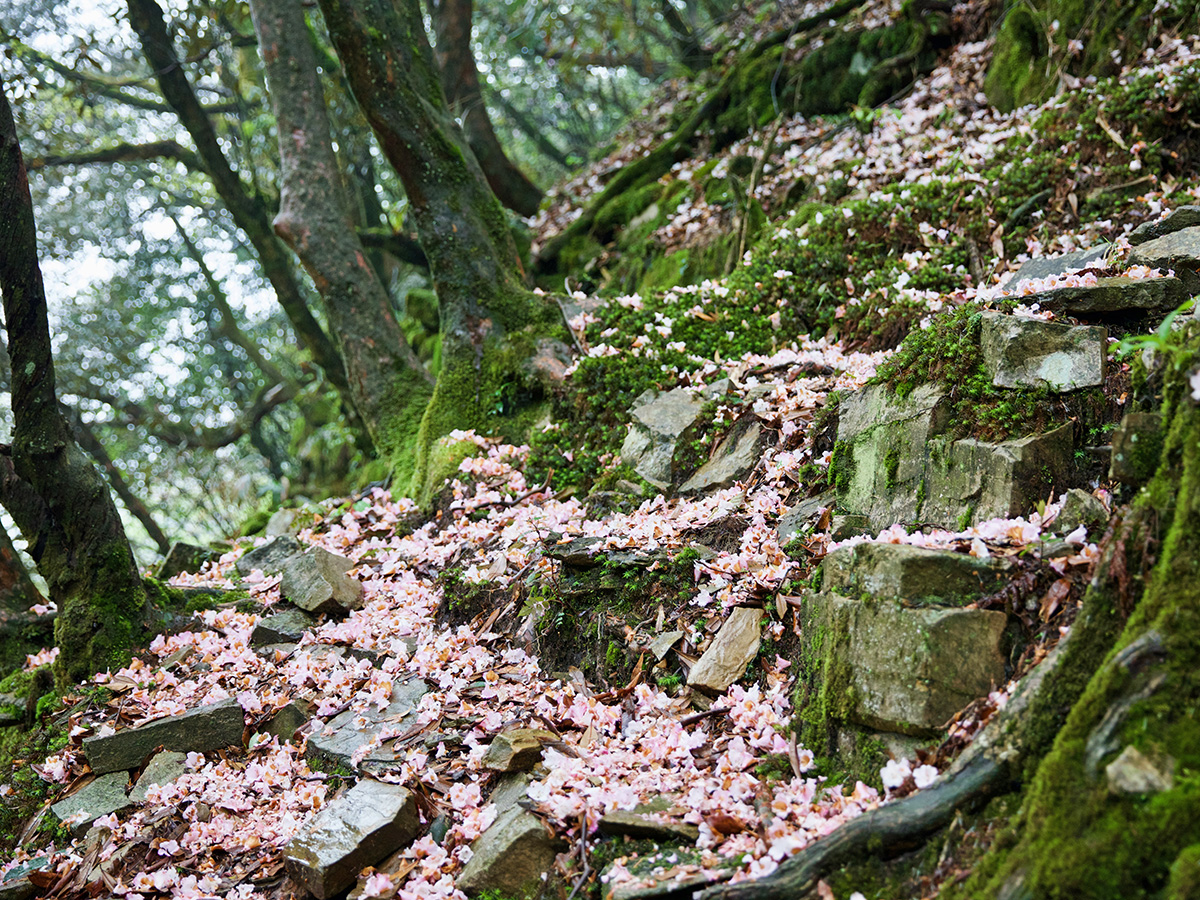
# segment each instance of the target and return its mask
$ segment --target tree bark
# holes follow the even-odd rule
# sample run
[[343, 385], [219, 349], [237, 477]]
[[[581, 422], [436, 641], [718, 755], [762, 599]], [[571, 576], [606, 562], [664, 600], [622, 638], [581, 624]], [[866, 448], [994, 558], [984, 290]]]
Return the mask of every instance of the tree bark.
[[537, 213], [543, 193], [507, 156], [494, 131], [482, 92], [472, 48], [471, 34], [473, 14], [473, 0], [431, 0], [430, 4], [435, 33], [436, 53], [444, 94], [452, 110], [461, 118], [463, 130], [488, 182], [500, 202], [520, 215], [528, 217]]
[[287, 251], [274, 233], [265, 206], [249, 194], [223, 153], [207, 113], [199, 103], [176, 54], [164, 20], [162, 10], [154, 0], [128, 0], [130, 21], [140, 40], [144, 55], [154, 69], [163, 96], [195, 143], [197, 152], [218, 194], [238, 226], [246, 235], [258, 255], [265, 274], [299, 338], [348, 405], [354, 406], [343, 363], [334, 344], [311, 312], [294, 273]]
[[45, 296], [37, 258], [33, 208], [11, 109], [4, 92], [0, 89], [0, 278], [12, 371], [13, 440], [10, 471], [1, 480], [10, 486], [2, 491], [4, 502], [27, 500], [8, 507], [29, 542], [31, 552], [60, 610], [55, 629], [60, 676], [74, 682], [124, 660], [143, 623], [147, 600], [119, 515], [103, 480], [76, 443], [57, 401]]
[[355, 97], [371, 125], [388, 160], [402, 180], [438, 297], [443, 345], [443, 363], [435, 391], [421, 422], [412, 460], [397, 460], [402, 467], [412, 467], [414, 492], [423, 497], [429, 490], [428, 452], [434, 440], [456, 428], [482, 427], [495, 403], [495, 392], [505, 382], [519, 379], [518, 367], [531, 353], [513, 352], [513, 342], [518, 332], [548, 328], [553, 321], [551, 308], [523, 286], [520, 261], [504, 212], [488, 184], [459, 127], [448, 110], [416, 0], [321, 0], [320, 6]]
[[354, 403], [381, 454], [390, 455], [404, 436], [393, 433], [393, 412], [411, 403], [422, 409], [431, 392], [432, 378], [412, 350], [396, 322], [390, 298], [367, 257], [353, 224], [350, 206], [333, 150], [325, 102], [304, 13], [299, 0], [251, 0], [250, 8], [266, 70], [272, 106], [276, 116], [282, 170], [281, 205], [273, 224], [276, 233], [293, 249], [312, 278], [324, 302], [329, 324], [337, 336]]

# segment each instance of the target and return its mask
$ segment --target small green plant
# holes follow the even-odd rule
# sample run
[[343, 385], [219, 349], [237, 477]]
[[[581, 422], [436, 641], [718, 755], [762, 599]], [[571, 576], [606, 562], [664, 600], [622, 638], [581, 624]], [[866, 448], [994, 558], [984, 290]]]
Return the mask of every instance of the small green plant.
[[1190, 298], [1166, 316], [1155, 332], [1149, 334], [1125, 336], [1116, 347], [1115, 354], [1118, 359], [1124, 359], [1135, 353], [1143, 352], [1148, 350], [1158, 354], [1170, 355], [1175, 348], [1182, 345], [1179, 337], [1173, 329], [1173, 324], [1178, 316], [1193, 309], [1195, 305], [1195, 298]]

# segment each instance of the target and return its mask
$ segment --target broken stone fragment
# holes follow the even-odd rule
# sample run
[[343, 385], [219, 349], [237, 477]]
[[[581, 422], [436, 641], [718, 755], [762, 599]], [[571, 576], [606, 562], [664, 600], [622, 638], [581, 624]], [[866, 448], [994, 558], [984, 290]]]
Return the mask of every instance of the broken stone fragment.
[[868, 594], [872, 599], [963, 605], [1000, 589], [1013, 565], [1006, 560], [991, 558], [979, 559], [963, 553], [901, 544], [867, 542], [836, 549], [827, 554], [822, 565], [824, 589], [852, 597]]
[[1161, 414], [1156, 412], [1134, 412], [1125, 415], [1112, 435], [1112, 447], [1109, 477], [1125, 484], [1139, 484], [1148, 480], [1157, 469], [1164, 439]]
[[54, 804], [50, 811], [61, 821], [71, 820], [70, 831], [76, 837], [83, 836], [96, 818], [123, 810], [133, 805], [125, 792], [128, 779], [125, 772], [113, 772], [98, 777], [70, 796]]
[[264, 529], [264, 534], [268, 537], [275, 537], [295, 534], [300, 528], [300, 519], [303, 514], [302, 510], [294, 508], [279, 508], [271, 515]]
[[155, 785], [163, 786], [171, 783], [186, 772], [186, 754], [178, 751], [164, 751], [155, 755], [147, 765], [130, 792], [129, 800], [134, 803], [144, 803], [149, 789]]
[[556, 854], [567, 846], [552, 834], [538, 817], [518, 807], [512, 807], [497, 818], [493, 823], [471, 846], [473, 855], [457, 879], [456, 886], [470, 897], [493, 891], [498, 895], [515, 900], [531, 900], [542, 895], [548, 886], [548, 873], [552, 872]]
[[419, 835], [420, 827], [416, 799], [407, 789], [393, 784], [365, 779], [320, 811], [284, 848], [285, 868], [290, 876], [320, 900], [325, 900], [347, 889], [364, 867], [377, 863], [396, 850], [411, 843]]
[[296, 538], [286, 535], [281, 535], [262, 545], [246, 552], [235, 563], [235, 567], [241, 576], [248, 576], [255, 568], [267, 575], [277, 574], [285, 560], [303, 551], [304, 547]]
[[185, 752], [208, 752], [241, 743], [244, 727], [243, 711], [236, 700], [231, 698], [194, 709], [180, 715], [156, 720], [136, 728], [125, 729], [106, 736], [92, 736], [84, 739], [83, 748], [93, 772], [100, 775], [139, 767], [150, 752], [161, 744], [164, 749]]
[[288, 609], [260, 619], [251, 635], [250, 642], [251, 646], [259, 646], [278, 643], [297, 643], [315, 623], [315, 619], [301, 609]]
[[[353, 766], [355, 751], [370, 742], [386, 728], [405, 730], [416, 722], [418, 705], [427, 688], [421, 678], [406, 682], [393, 684], [392, 695], [388, 705], [382, 711], [372, 706], [362, 713], [349, 708], [336, 716], [322, 728], [318, 727], [308, 738], [306, 754], [309, 759], [321, 755], [347, 766]], [[386, 742], [369, 753], [358, 766], [364, 771], [384, 771], [405, 755], [405, 751], [393, 751], [391, 743]], [[366, 719], [366, 725], [360, 728], [355, 725], [360, 716]]]
[[747, 666], [757, 654], [760, 642], [762, 610], [757, 608], [735, 607], [706, 651], [692, 668], [687, 680], [688, 686], [713, 693], [722, 693], [742, 677]]
[[1081, 525], [1092, 527], [1103, 525], [1108, 520], [1108, 511], [1102, 502], [1092, 494], [1078, 488], [1073, 488], [1066, 493], [1059, 514], [1054, 523], [1054, 531], [1059, 534], [1068, 534]]
[[649, 392], [639, 397], [631, 411], [631, 429], [622, 446], [621, 455], [622, 461], [633, 468], [640, 476], [660, 490], [667, 490], [676, 483], [679, 475], [676, 462], [676, 455], [692, 437], [707, 400], [723, 395], [729, 382], [724, 380], [698, 391], [680, 388], [661, 394]]
[[1182, 229], [1200, 225], [1200, 206], [1181, 206], [1176, 208], [1163, 218], [1152, 221], [1146, 222], [1134, 229], [1128, 236], [1129, 243], [1133, 246], [1137, 246]]
[[1129, 261], [1131, 265], [1144, 265], [1152, 268], [1173, 269], [1196, 269], [1200, 264], [1200, 225], [1177, 230], [1142, 244], [1130, 254]]
[[604, 834], [620, 836], [625, 835], [635, 839], [642, 839], [679, 844], [694, 844], [699, 837], [701, 831], [696, 826], [651, 813], [615, 810], [602, 816], [598, 824], [599, 830]]
[[494, 737], [482, 760], [483, 767], [496, 772], [511, 772], [528, 770], [541, 761], [543, 748], [549, 743], [559, 740], [558, 736], [544, 729], [514, 728], [505, 730]]
[[664, 633], [656, 637], [651, 644], [649, 649], [654, 656], [656, 661], [660, 662], [666, 657], [669, 652], [686, 634], [679, 630]]
[[785, 547], [801, 533], [808, 526], [815, 525], [822, 511], [834, 506], [836, 498], [833, 492], [827, 492], [818, 496], [805, 499], [794, 506], [781, 516], [777, 525], [778, 541], [781, 547]]
[[184, 573], [198, 573], [205, 563], [217, 558], [218, 554], [208, 548], [184, 542], [175, 542], [170, 547], [166, 556], [155, 574], [156, 579], [164, 581]]
[[273, 715], [262, 727], [262, 732], [276, 736], [280, 742], [285, 742], [291, 739], [296, 731], [308, 723], [312, 716], [312, 704], [303, 700], [293, 700]]
[[1110, 795], [1135, 795], [1152, 794], [1170, 790], [1174, 787], [1174, 761], [1169, 757], [1164, 760], [1161, 768], [1133, 745], [1128, 745], [1105, 769]]
[[1004, 388], [1047, 388], [1059, 392], [1103, 385], [1107, 332], [1103, 327], [1073, 326], [987, 311], [982, 314], [981, 349], [984, 363], [994, 386]]
[[347, 574], [355, 565], [354, 561], [317, 547], [311, 547], [303, 553], [290, 557], [282, 563], [281, 595], [299, 608], [313, 615], [341, 615], [362, 605], [362, 583]]
[[730, 434], [718, 445], [713, 454], [680, 488], [680, 493], [685, 495], [711, 492], [728, 487], [749, 475], [758, 462], [762, 451], [763, 437], [762, 429], [757, 419], [751, 418], [738, 423]]

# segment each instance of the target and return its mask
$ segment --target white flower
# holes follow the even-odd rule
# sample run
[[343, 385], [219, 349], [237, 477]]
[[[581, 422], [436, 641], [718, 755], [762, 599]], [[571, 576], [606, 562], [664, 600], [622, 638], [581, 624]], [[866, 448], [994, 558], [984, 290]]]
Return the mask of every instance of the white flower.
[[916, 785], [919, 789], [925, 789], [934, 783], [937, 779], [939, 775], [938, 769], [931, 765], [922, 765], [913, 771], [913, 778]]
[[1192, 389], [1191, 398], [1196, 402], [1200, 403], [1200, 367], [1190, 376], [1189, 383]]
[[892, 790], [900, 787], [912, 772], [909, 762], [905, 760], [891, 760], [880, 770], [881, 780], [886, 789]]

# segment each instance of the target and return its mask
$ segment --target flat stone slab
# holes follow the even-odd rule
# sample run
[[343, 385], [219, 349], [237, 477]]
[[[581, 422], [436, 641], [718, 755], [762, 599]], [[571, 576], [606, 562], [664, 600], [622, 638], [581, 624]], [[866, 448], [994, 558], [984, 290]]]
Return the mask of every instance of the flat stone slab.
[[544, 877], [553, 870], [556, 854], [567, 846], [552, 834], [537, 816], [519, 807], [509, 807], [472, 845], [473, 855], [456, 880], [457, 888], [472, 897], [493, 891], [498, 895], [515, 900], [528, 900], [540, 895], [545, 886]]
[[300, 609], [312, 615], [341, 615], [362, 605], [362, 583], [347, 574], [356, 564], [351, 560], [317, 547], [311, 547], [303, 553], [291, 556], [282, 563], [281, 595]]
[[170, 784], [186, 772], [186, 753], [174, 751], [165, 751], [155, 755], [147, 765], [130, 792], [129, 800], [134, 803], [143, 803], [151, 786], [157, 785], [161, 786]]
[[763, 433], [760, 423], [755, 419], [744, 425], [736, 425], [733, 431], [718, 445], [713, 454], [678, 490], [682, 494], [708, 493], [728, 487], [748, 476], [758, 463], [762, 451]]
[[115, 772], [99, 776], [75, 793], [53, 805], [50, 811], [61, 821], [73, 820], [69, 828], [74, 836], [79, 837], [85, 834], [96, 818], [129, 808], [132, 804], [125, 791], [128, 779], [124, 772]]
[[707, 649], [690, 671], [687, 682], [689, 686], [714, 693], [722, 693], [744, 675], [746, 667], [757, 655], [761, 637], [761, 621], [763, 614], [762, 609], [735, 606]]
[[1179, 306], [1189, 295], [1181, 279], [1170, 277], [1135, 279], [1124, 277], [1099, 278], [1096, 285], [1064, 287], [1033, 294], [1020, 298], [1025, 305], [1038, 304], [1041, 308], [1076, 317], [1127, 317], [1167, 312]]
[[297, 643], [314, 624], [316, 620], [302, 609], [288, 609], [263, 618], [259, 621], [251, 635], [250, 642], [251, 646], [260, 646], [278, 643]]
[[202, 753], [241, 744], [244, 727], [243, 712], [236, 699], [231, 698], [194, 709], [180, 715], [157, 720], [135, 728], [125, 729], [106, 736], [92, 736], [84, 739], [83, 748], [93, 772], [101, 774], [126, 770], [140, 766], [153, 749], [161, 745], [164, 749], [185, 752], [193, 751]]
[[352, 885], [361, 870], [380, 861], [393, 852], [411, 843], [421, 833], [416, 799], [407, 789], [393, 784], [365, 779], [320, 811], [284, 848], [284, 864], [289, 875], [320, 900], [337, 895]]
[[1129, 265], [1145, 265], [1153, 268], [1172, 269], [1183, 268], [1194, 269], [1200, 265], [1200, 225], [1192, 225], [1169, 233], [1141, 244], [1129, 256]]
[[964, 605], [1001, 588], [1012, 569], [1011, 562], [994, 558], [980, 559], [962, 553], [898, 544], [868, 542], [836, 549], [826, 555], [823, 562], [822, 589], [855, 598], [865, 594], [876, 600], [902, 600], [929, 604]]
[[511, 728], [497, 734], [493, 739], [481, 762], [483, 767], [496, 772], [511, 772], [528, 770], [541, 761], [543, 749], [548, 743], [558, 741], [559, 737], [552, 732], [542, 729], [520, 728]]
[[658, 635], [651, 643], [649, 649], [654, 656], [656, 661], [661, 662], [675, 645], [685, 636], [685, 632], [677, 630]]
[[597, 825], [601, 833], [616, 836], [627, 835], [635, 839], [644, 839], [677, 844], [689, 844], [694, 845], [700, 834], [699, 827], [667, 817], [660, 814], [616, 810], [602, 816]]
[[1073, 326], [988, 311], [982, 314], [981, 349], [984, 363], [996, 387], [1033, 389], [1044, 387], [1059, 392], [1104, 385], [1107, 329], [1095, 326]]
[[808, 498], [796, 504], [780, 517], [777, 526], [778, 541], [781, 547], [787, 545], [799, 535], [808, 525], [815, 525], [822, 510], [833, 508], [836, 502], [836, 497], [831, 491], [815, 497]]
[[1128, 237], [1130, 245], [1137, 246], [1182, 229], [1195, 226], [1200, 226], [1200, 206], [1180, 206], [1171, 211], [1165, 216], [1155, 220], [1144, 223], [1133, 230]]
[[[388, 706], [381, 710], [372, 707], [363, 714], [349, 709], [334, 717], [325, 727], [314, 732], [308, 738], [306, 755], [311, 758], [316, 755], [323, 755], [352, 768], [354, 752], [381, 733], [385, 728], [404, 730], [416, 721], [418, 704], [428, 689], [420, 678], [393, 685], [393, 693]], [[363, 771], [385, 771], [405, 756], [404, 752], [392, 751], [390, 742], [386, 741], [366, 756], [359, 766]], [[353, 722], [361, 715], [367, 719], [366, 726], [360, 730]]]
[[264, 574], [271, 575], [279, 573], [283, 562], [290, 557], [303, 552], [304, 546], [295, 538], [288, 535], [281, 535], [266, 543], [244, 553], [235, 563], [235, 567], [241, 576], [247, 576], [255, 569], [261, 570]]
[[1103, 264], [1110, 245], [1101, 245], [1096, 247], [1068, 253], [1055, 257], [1048, 257], [1031, 259], [1020, 266], [1008, 284], [1016, 287], [1021, 281], [1036, 280], [1056, 276], [1066, 275], [1071, 272], [1096, 266]]

